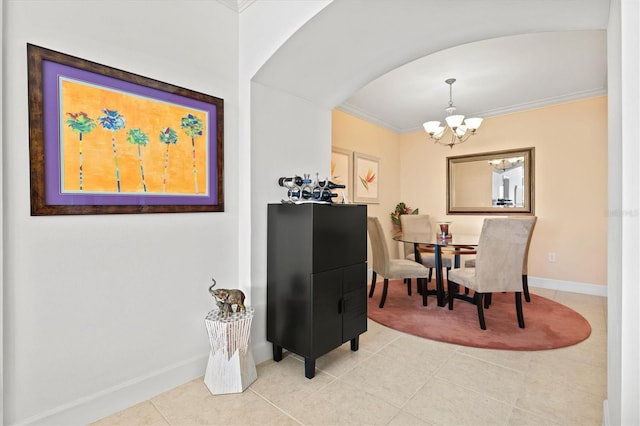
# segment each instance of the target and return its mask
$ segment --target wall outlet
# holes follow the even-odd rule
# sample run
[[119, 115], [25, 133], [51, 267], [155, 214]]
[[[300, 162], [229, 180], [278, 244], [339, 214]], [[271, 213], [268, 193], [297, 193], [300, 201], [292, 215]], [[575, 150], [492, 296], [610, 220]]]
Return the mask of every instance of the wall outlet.
[[556, 253], [554, 252], [549, 252], [548, 255], [548, 262], [553, 263], [555, 263], [557, 259], [556, 257]]

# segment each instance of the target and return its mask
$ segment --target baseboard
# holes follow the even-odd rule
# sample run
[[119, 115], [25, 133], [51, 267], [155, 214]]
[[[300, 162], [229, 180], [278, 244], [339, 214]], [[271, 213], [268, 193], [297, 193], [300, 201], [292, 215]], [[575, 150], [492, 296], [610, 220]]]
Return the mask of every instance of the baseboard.
[[605, 426], [609, 426], [610, 424], [609, 411], [608, 400], [604, 400], [603, 403], [603, 412], [602, 425]]
[[18, 424], [31, 425], [88, 424], [95, 421], [151, 398], [159, 394], [204, 375], [209, 354], [207, 353], [128, 381], [113, 387], [79, 399], [75, 401], [17, 422]]
[[[607, 297], [607, 287], [603, 285], [559, 280], [528, 276], [528, 283], [530, 287], [534, 287], [571, 292], [606, 297]], [[368, 269], [367, 273], [368, 283], [372, 276], [372, 270]]]
[[272, 359], [273, 355], [273, 347], [271, 343], [267, 341], [265, 341], [259, 344], [252, 344], [252, 348], [254, 360], [257, 365], [265, 361]]
[[535, 287], [584, 294], [607, 297], [607, 287], [603, 285], [559, 280], [528, 276], [528, 283], [530, 287]]

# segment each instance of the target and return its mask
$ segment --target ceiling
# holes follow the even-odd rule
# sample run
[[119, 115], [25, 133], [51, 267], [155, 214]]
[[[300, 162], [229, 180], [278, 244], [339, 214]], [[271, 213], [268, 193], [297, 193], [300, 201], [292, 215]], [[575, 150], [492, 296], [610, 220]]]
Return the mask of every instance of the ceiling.
[[449, 101], [449, 85], [444, 82], [450, 77], [458, 80], [452, 85], [453, 101], [458, 114], [483, 118], [607, 93], [606, 30], [574, 31], [548, 32], [503, 37], [471, 43], [440, 51], [413, 61], [381, 76], [360, 89], [337, 107], [339, 109], [399, 133], [403, 133], [422, 129], [422, 122], [433, 120], [443, 121]]
[[606, 29], [608, 24], [609, 0], [333, 0], [286, 41], [254, 76], [253, 81], [276, 89], [328, 109], [337, 108], [400, 133], [418, 130], [426, 120], [443, 120], [449, 99], [449, 87], [444, 81], [449, 78], [457, 78], [453, 86], [453, 101], [461, 115], [488, 117], [606, 93], [607, 83]]

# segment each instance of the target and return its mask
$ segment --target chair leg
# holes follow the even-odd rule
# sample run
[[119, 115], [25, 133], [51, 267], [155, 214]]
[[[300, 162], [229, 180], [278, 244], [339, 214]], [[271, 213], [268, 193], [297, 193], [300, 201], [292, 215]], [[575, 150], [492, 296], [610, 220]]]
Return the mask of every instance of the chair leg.
[[475, 292], [474, 294], [475, 302], [477, 309], [479, 320], [480, 326], [482, 330], [486, 330], [486, 325], [484, 316], [483, 305], [483, 293]]
[[529, 303], [531, 302], [528, 286], [528, 276], [525, 274], [522, 275], [523, 290], [526, 302]]
[[422, 297], [422, 302], [423, 306], [427, 306], [428, 287], [428, 283], [427, 279], [423, 278], [418, 278], [419, 282], [421, 283]]
[[522, 303], [521, 292], [516, 292], [515, 295], [516, 310], [517, 314], [518, 322], [520, 328], [525, 328]]
[[487, 309], [489, 308], [491, 303], [492, 303], [492, 293], [486, 293], [484, 299], [484, 308]]
[[433, 268], [429, 268], [428, 281], [429, 282], [431, 282], [432, 278], [432, 276]]
[[386, 300], [388, 288], [388, 279], [386, 278], [384, 278], [383, 287], [383, 291], [381, 300], [379, 306], [379, 308], [383, 308], [384, 304]]
[[408, 296], [410, 296], [412, 295], [411, 282], [411, 278], [404, 279], [407, 284], [407, 288]]
[[457, 284], [453, 282], [448, 280], [448, 308], [449, 310], [453, 310], [454, 298], [455, 286], [456, 288]]
[[376, 272], [372, 272], [372, 278], [369, 295], [367, 296], [371, 299], [374, 293], [377, 278], [377, 274]]

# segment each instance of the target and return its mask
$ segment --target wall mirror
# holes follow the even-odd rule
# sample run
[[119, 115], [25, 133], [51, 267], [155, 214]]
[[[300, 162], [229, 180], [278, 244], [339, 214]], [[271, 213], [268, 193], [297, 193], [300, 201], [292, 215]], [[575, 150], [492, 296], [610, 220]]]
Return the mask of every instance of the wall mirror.
[[447, 157], [447, 214], [534, 214], [534, 147], [459, 156]]

